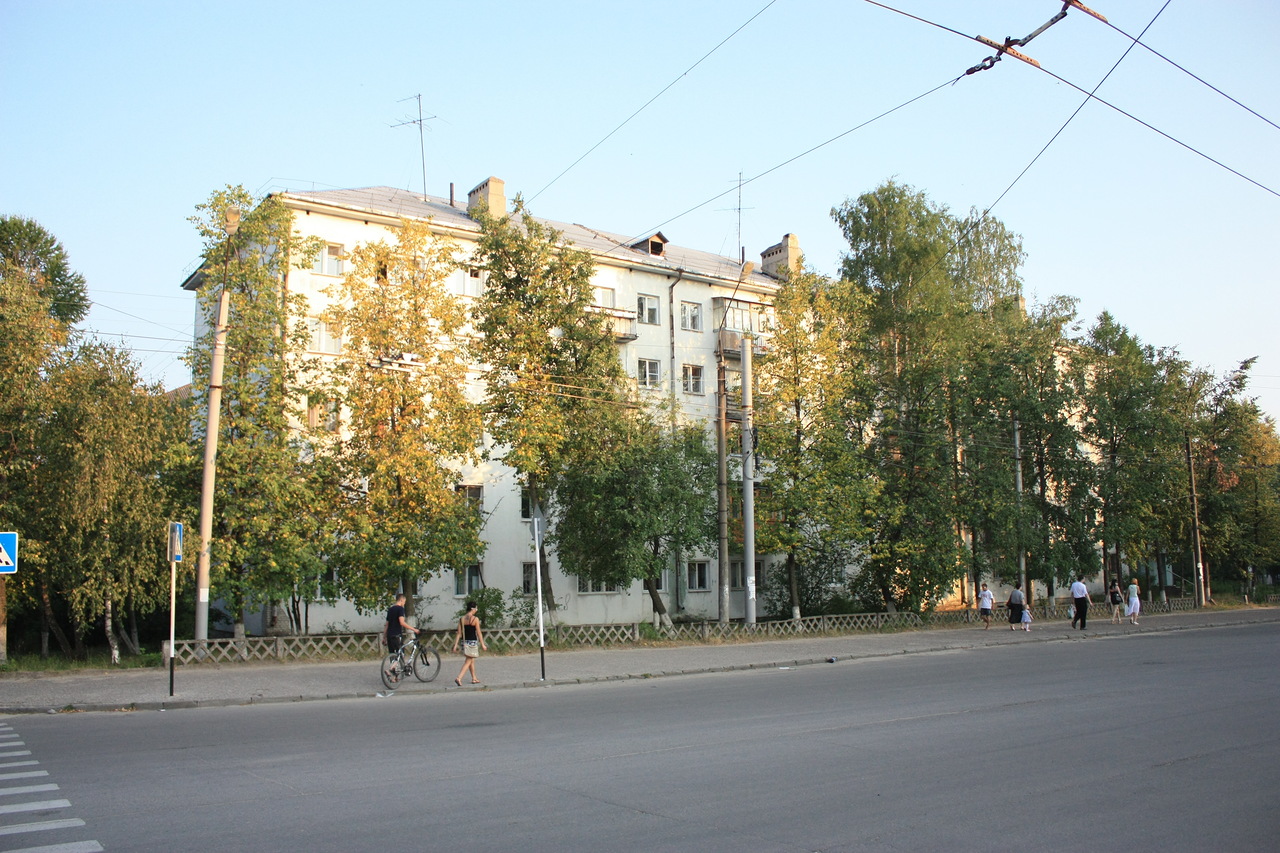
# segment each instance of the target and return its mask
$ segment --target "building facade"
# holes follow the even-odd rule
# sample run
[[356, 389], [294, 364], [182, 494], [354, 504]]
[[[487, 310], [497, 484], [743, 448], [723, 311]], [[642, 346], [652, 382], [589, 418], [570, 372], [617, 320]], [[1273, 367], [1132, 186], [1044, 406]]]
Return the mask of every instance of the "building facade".
[[[577, 225], [541, 220], [562, 234], [563, 240], [594, 255], [594, 307], [612, 318], [620, 361], [641, 394], [668, 401], [688, 420], [702, 423], [713, 436], [717, 405], [717, 358], [723, 351], [727, 373], [739, 375], [744, 333], [761, 334], [782, 272], [800, 266], [799, 240], [789, 234], [761, 253], [759, 265], [676, 245], [660, 232], [636, 239]], [[289, 271], [288, 290], [307, 296], [312, 337], [310, 357], [343, 358], [342, 333], [327, 327], [321, 318], [329, 304], [328, 290], [348, 272], [346, 257], [359, 244], [392, 239], [404, 220], [426, 222], [430, 230], [459, 244], [461, 259], [472, 253], [481, 228], [473, 215], [482, 204], [495, 214], [509, 210], [503, 181], [491, 176], [470, 192], [465, 202], [385, 187], [276, 193], [293, 214], [295, 230], [304, 237], [316, 237], [325, 245], [312, 269]], [[461, 468], [465, 492], [487, 518], [482, 535], [487, 547], [480, 563], [433, 579], [415, 591], [418, 624], [433, 627], [449, 626], [468, 595], [481, 586], [533, 597], [535, 556], [529, 512], [514, 471], [497, 460]], [[548, 555], [560, 621], [568, 624], [627, 623], [654, 619], [653, 606], [639, 581], [624, 589], [597, 589], [589, 581], [561, 573], [553, 552]], [[691, 553], [666, 572], [659, 586], [671, 618], [715, 619], [720, 616], [718, 556]], [[312, 632], [327, 629], [377, 630], [382, 617], [362, 615], [346, 602], [310, 606], [307, 622]], [[484, 270], [463, 264], [451, 274], [450, 290], [463, 300], [474, 300], [484, 292]], [[742, 618], [745, 598], [741, 554], [730, 554], [730, 618]], [[266, 610], [245, 620], [250, 632], [269, 633], [274, 620]], [[311, 417], [340, 419], [340, 412], [311, 412]], [[762, 560], [757, 559], [756, 577], [763, 581]], [[730, 378], [726, 387], [738, 388], [741, 378]], [[194, 290], [194, 277], [183, 286]]]

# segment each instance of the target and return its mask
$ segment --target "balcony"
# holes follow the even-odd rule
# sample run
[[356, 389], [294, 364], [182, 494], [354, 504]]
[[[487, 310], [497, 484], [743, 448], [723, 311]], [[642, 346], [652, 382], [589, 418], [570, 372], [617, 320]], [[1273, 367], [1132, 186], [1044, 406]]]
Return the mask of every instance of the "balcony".
[[638, 337], [636, 310], [614, 308], [595, 305], [591, 305], [585, 309], [589, 312], [605, 315], [617, 341], [622, 342], [635, 341]]

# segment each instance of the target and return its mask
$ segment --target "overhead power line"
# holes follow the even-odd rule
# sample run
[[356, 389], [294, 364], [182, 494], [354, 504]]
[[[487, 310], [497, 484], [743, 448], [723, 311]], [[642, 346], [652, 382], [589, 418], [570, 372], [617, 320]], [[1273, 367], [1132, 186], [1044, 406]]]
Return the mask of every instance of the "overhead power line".
[[1110, 22], [1103, 20], [1107, 25], [1116, 32], [1135, 43], [1193, 79], [1280, 131], [1280, 125], [1233, 97], [1148, 45], [1141, 41], [1141, 36], [1135, 38]]
[[[1079, 9], [1105, 22], [1105, 18], [1072, 0], [1067, 0], [1062, 11], [1045, 25], [1022, 39], [1006, 39], [1003, 44], [981, 36], [974, 36], [903, 11], [874, 0], [865, 0], [871, 4], [960, 36], [996, 48], [997, 54], [987, 57], [983, 62], [968, 69], [965, 73], [972, 74], [992, 68], [1006, 54], [1020, 59], [1064, 84], [1078, 91], [1186, 149], [1271, 194], [1280, 197], [1280, 192], [1248, 176], [1113, 104], [1101, 98], [1042, 66], [1039, 62], [1016, 51], [1012, 47], [1023, 45], [1065, 16], [1068, 7]], [[1158, 18], [1171, 0], [1167, 0], [1155, 17]], [[1125, 52], [1125, 56], [1134, 45], [1141, 44], [1140, 39], [1130, 39], [1135, 43]]]
[[683, 72], [647, 101], [567, 167], [547, 184], [529, 198], [530, 203], [554, 184], [627, 124], [708, 58], [773, 5], [778, 0], [769, 0], [769, 2]]

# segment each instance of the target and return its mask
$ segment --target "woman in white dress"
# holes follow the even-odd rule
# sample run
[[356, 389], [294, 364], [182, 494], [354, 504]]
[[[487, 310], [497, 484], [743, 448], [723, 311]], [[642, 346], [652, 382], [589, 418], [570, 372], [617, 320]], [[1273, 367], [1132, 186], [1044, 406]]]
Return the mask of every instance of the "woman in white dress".
[[1138, 624], [1138, 615], [1140, 611], [1140, 590], [1136, 578], [1132, 578], [1127, 590], [1128, 606], [1125, 614], [1129, 616], [1131, 624]]

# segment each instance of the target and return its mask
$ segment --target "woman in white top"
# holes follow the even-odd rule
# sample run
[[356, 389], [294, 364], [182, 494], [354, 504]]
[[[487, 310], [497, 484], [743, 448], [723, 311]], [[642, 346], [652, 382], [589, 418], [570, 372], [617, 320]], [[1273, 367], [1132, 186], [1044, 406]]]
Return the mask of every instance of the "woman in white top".
[[1140, 590], [1136, 578], [1133, 578], [1127, 589], [1128, 605], [1126, 613], [1130, 618], [1131, 624], [1138, 624], [1138, 615], [1140, 611]]

